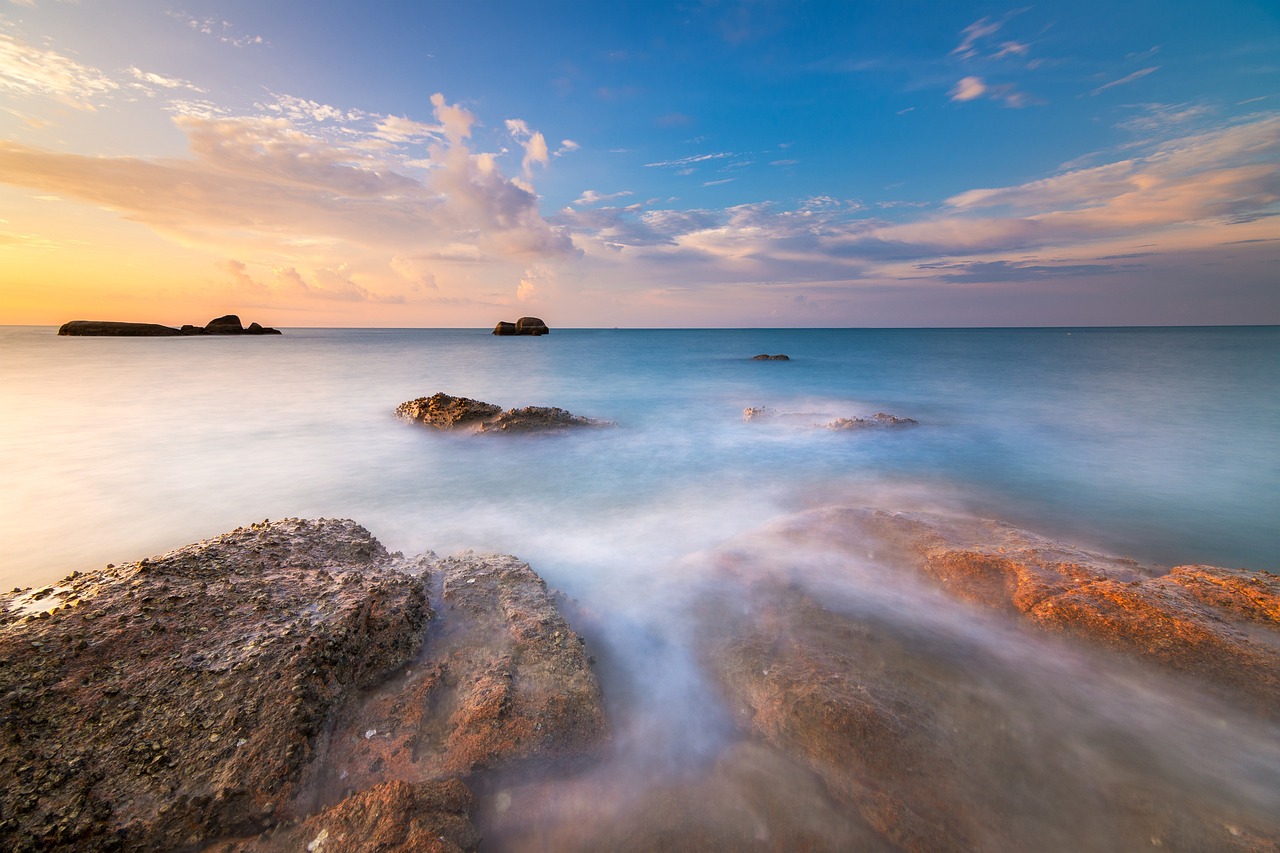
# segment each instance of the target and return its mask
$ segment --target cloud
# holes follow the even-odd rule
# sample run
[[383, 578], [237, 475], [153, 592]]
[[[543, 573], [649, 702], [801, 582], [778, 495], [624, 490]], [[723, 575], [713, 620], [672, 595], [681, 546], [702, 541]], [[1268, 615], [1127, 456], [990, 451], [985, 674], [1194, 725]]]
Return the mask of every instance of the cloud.
[[1160, 69], [1161, 66], [1152, 66], [1131, 73], [1119, 79], [1111, 81], [1096, 88], [1089, 93], [1092, 96], [1096, 96], [1102, 92], [1117, 86], [1124, 85], [1140, 79]]
[[1003, 21], [991, 21], [989, 17], [984, 17], [965, 28], [962, 32], [962, 39], [959, 45], [951, 51], [951, 55], [956, 55], [963, 59], [969, 59], [977, 54], [976, 43], [998, 32], [1003, 24]]
[[561, 141], [560, 146], [552, 155], [554, 157], [558, 157], [571, 152], [579, 150], [581, 146], [572, 140], [566, 139]]
[[523, 147], [525, 153], [522, 162], [522, 168], [526, 179], [531, 178], [532, 168], [535, 164], [546, 166], [549, 161], [549, 154], [544, 135], [540, 132], [531, 130], [523, 120], [517, 119], [510, 119], [505, 122], [508, 131], [514, 140]]
[[168, 13], [173, 16], [185, 21], [188, 27], [202, 34], [216, 39], [221, 43], [236, 47], [262, 46], [266, 44], [265, 40], [260, 36], [241, 34], [236, 33], [231, 23], [225, 20], [209, 17], [203, 18], [182, 17], [180, 13]]
[[647, 168], [681, 168], [708, 161], [738, 156], [731, 152], [720, 152], [706, 154], [692, 155], [672, 160], [649, 163], [643, 164]]
[[48, 97], [68, 106], [91, 111], [96, 109], [95, 100], [119, 89], [120, 85], [95, 68], [81, 64], [63, 55], [20, 42], [6, 34], [0, 32], [0, 92], [23, 97]]
[[989, 262], [947, 263], [919, 264], [916, 269], [942, 272], [938, 277], [944, 281], [952, 283], [975, 283], [984, 284], [1008, 282], [1031, 282], [1074, 277], [1103, 275], [1126, 269], [1122, 266], [1111, 264], [1063, 264], [1049, 265], [1002, 261]]
[[168, 78], [152, 72], [146, 72], [134, 66], [130, 66], [127, 71], [140, 83], [149, 86], [157, 86], [164, 89], [184, 89], [199, 93], [205, 93], [205, 90], [188, 81], [177, 78]]
[[948, 93], [954, 102], [967, 102], [980, 97], [987, 92], [987, 86], [980, 77], [968, 76], [961, 79]]
[[224, 118], [176, 117], [173, 123], [189, 137], [190, 158], [161, 160], [127, 157], [86, 157], [0, 141], [0, 181], [94, 204], [181, 240], [219, 247], [231, 244], [266, 253], [329, 252], [382, 255], [381, 267], [394, 255], [418, 255], [459, 245], [471, 246], [480, 255], [501, 258], [561, 256], [574, 251], [568, 236], [541, 218], [534, 193], [502, 175], [491, 156], [473, 153], [464, 142], [474, 117], [437, 95], [432, 100], [435, 116], [446, 137], [429, 145], [429, 160], [437, 166], [422, 180], [405, 175], [386, 159], [353, 146], [344, 146], [302, 131], [285, 118], [249, 117]]
[[624, 191], [608, 194], [597, 193], [596, 191], [588, 189], [577, 199], [572, 203], [578, 205], [594, 205], [633, 195], [632, 191]]
[[735, 181], [735, 178], [729, 178], [725, 179], [721, 179], [703, 182], [702, 186], [707, 187], [724, 184]]

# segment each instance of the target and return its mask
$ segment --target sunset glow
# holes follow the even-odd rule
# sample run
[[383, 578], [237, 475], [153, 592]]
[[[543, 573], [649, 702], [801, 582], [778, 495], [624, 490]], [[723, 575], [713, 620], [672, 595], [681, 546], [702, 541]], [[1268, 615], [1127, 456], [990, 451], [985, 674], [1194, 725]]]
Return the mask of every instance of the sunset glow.
[[57, 324], [78, 316], [182, 324], [233, 311], [279, 326], [484, 326], [528, 312], [561, 326], [892, 326], [1280, 323], [1280, 13], [1266, 3], [1191, 4], [1060, 4], [1027, 8], [859, 2], [582, 4], [483, 3], [436, 9], [413, 4], [186, 3], [10, 0], [0, 7], [0, 324]]

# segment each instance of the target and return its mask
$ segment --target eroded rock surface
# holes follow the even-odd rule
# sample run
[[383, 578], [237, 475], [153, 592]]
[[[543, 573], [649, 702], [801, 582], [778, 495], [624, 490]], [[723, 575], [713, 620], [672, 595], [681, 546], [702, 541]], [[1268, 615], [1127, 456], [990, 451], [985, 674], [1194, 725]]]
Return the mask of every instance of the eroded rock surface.
[[[723, 554], [695, 615], [705, 658], [744, 730], [813, 769], [833, 794], [895, 848], [908, 851], [1165, 849], [1275, 851], [1280, 834], [1273, 726], [1280, 626], [1275, 624], [1276, 576], [1188, 566], [1159, 575], [1128, 561], [1085, 552], [996, 522], [854, 509], [812, 512]], [[1197, 692], [1217, 688], [1226, 704], [1201, 707]], [[1157, 683], [1145, 662], [1154, 662], [1174, 672]]]
[[535, 317], [522, 317], [513, 323], [505, 321], [498, 322], [491, 334], [501, 336], [539, 336], [549, 334], [550, 330], [544, 321]]
[[[70, 576], [55, 586], [0, 595], [0, 847], [16, 850], [195, 849], [221, 838], [250, 838], [272, 828], [257, 849], [311, 832], [368, 832], [406, 849], [470, 849], [475, 843], [466, 788], [421, 786], [533, 758], [550, 761], [584, 752], [606, 737], [598, 689], [581, 642], [562, 620], [538, 576], [513, 558], [409, 559], [390, 555], [368, 532], [352, 521], [291, 519], [244, 528], [149, 560]], [[353, 766], [358, 782], [343, 781], [336, 796], [325, 796], [330, 756], [338, 756], [341, 734], [393, 708], [411, 754]], [[438, 833], [455, 847], [419, 847], [414, 839], [441, 826], [440, 808], [452, 830]], [[435, 631], [428, 599], [432, 582], [441, 588], [448, 616]], [[365, 815], [363, 803], [419, 816], [406, 828], [386, 815]], [[392, 742], [361, 731], [355, 743], [382, 746]], [[420, 680], [409, 679], [426, 642]], [[334, 807], [308, 824], [297, 823], [324, 806]]]
[[610, 422], [579, 416], [560, 408], [534, 406], [504, 410], [499, 406], [463, 397], [455, 397], [439, 392], [431, 396], [419, 398], [399, 404], [395, 414], [402, 419], [445, 431], [461, 430], [475, 432], [553, 432], [582, 427], [612, 426]]

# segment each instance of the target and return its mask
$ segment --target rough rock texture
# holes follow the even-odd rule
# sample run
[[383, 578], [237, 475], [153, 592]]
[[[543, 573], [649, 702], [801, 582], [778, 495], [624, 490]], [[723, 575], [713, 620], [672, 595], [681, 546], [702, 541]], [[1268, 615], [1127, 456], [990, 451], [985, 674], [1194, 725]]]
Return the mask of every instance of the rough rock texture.
[[581, 639], [559, 614], [542, 580], [524, 563], [506, 555], [442, 559], [431, 567], [442, 604], [425, 654], [389, 684], [343, 709], [324, 744], [313, 788], [320, 803], [331, 802], [384, 778], [411, 781], [474, 776], [477, 772], [536, 760], [542, 770], [589, 755], [608, 738], [600, 692]]
[[[832, 792], [896, 849], [911, 851], [1121, 850], [1142, 849], [1280, 851], [1274, 768], [1263, 767], [1227, 795], [1215, 787], [1254, 760], [1235, 751], [1252, 736], [1264, 744], [1277, 701], [1277, 577], [1263, 573], [1196, 567], [1154, 576], [1131, 562], [1080, 551], [992, 521], [844, 509], [810, 513], [778, 529], [768, 541], [725, 553], [695, 615], [703, 653], [743, 729], [813, 769]], [[1116, 685], [1142, 677], [1131, 656], [1176, 670], [1172, 687], [1187, 694], [1172, 704], [1161, 704], [1159, 693], [1117, 698]], [[1196, 717], [1195, 690], [1214, 685], [1248, 717], [1222, 707]], [[782, 543], [808, 554], [838, 555], [835, 565], [764, 557]], [[1222, 748], [1198, 740], [1244, 725], [1240, 741], [1225, 734]], [[1123, 710], [1126, 700], [1142, 703], [1138, 710]]]
[[[194, 849], [219, 838], [246, 838], [283, 822], [283, 831], [321, 806], [338, 805], [318, 795], [316, 782], [333, 776], [318, 759], [335, 752], [336, 733], [368, 715], [363, 703], [392, 703], [426, 730], [450, 733], [427, 773], [408, 774], [414, 783], [535, 758], [550, 760], [594, 745], [605, 736], [598, 688], [579, 641], [557, 615], [540, 581], [527, 566], [494, 559], [446, 562], [440, 570], [445, 578], [473, 573], [467, 589], [492, 590], [491, 603], [473, 608], [489, 632], [510, 624], [508, 640], [459, 624], [472, 616], [444, 620], [439, 636], [429, 626], [428, 585], [435, 558], [394, 558], [363, 528], [351, 521], [291, 519], [244, 528], [149, 560], [70, 576], [55, 586], [0, 595], [0, 848], [16, 850]], [[340, 807], [310, 826], [318, 832], [369, 830], [412, 849], [455, 849], [416, 846], [417, 831], [361, 805], [415, 813], [423, 831], [445, 820], [458, 831], [440, 832], [456, 848], [474, 847], [473, 830], [463, 825], [471, 801], [456, 788], [375, 786], [401, 776], [364, 764], [358, 768], [366, 799]], [[424, 645], [429, 649], [426, 673], [446, 686], [416, 693], [428, 706], [394, 695]], [[470, 601], [470, 595], [445, 594], [445, 604]], [[360, 794], [345, 782], [341, 794]]]
[[264, 327], [255, 322], [245, 329], [237, 315], [225, 315], [210, 321], [204, 328], [188, 324], [175, 328], [154, 324], [105, 321], [71, 321], [60, 327], [58, 334], [64, 336], [119, 336], [142, 337], [215, 335], [277, 335], [282, 334], [278, 329]]
[[837, 431], [861, 429], [879, 427], [898, 427], [919, 425], [915, 419], [896, 416], [880, 411], [869, 418], [858, 417], [852, 418], [839, 418], [827, 424], [826, 428]]
[[556, 407], [527, 407], [503, 411], [499, 406], [463, 397], [455, 397], [439, 392], [429, 397], [423, 397], [400, 404], [395, 414], [402, 419], [443, 430], [468, 430], [474, 432], [554, 432], [572, 428], [612, 425], [608, 422], [576, 415]]
[[[879, 412], [869, 417], [842, 417], [821, 425], [833, 431], [856, 430], [871, 428], [915, 426], [919, 423], [915, 419], [897, 416], [883, 412]], [[769, 406], [755, 406], [743, 408], [743, 420], [747, 422], [786, 421], [804, 424], [808, 426], [820, 426], [813, 420], [821, 416], [816, 413], [792, 412], [781, 412]]]
[[790, 360], [788, 355], [782, 354], [776, 354], [772, 355], [766, 354], [759, 354], [754, 356], [753, 355], [753, 360], [762, 361], [786, 361]]
[[1223, 695], [1248, 704], [1280, 720], [1280, 577], [1272, 573], [1205, 566], [1181, 566], [1166, 570], [1145, 569], [1136, 563], [1054, 542], [1002, 522], [964, 517], [843, 509], [811, 516], [797, 536], [836, 535], [862, 550], [868, 541], [892, 550], [955, 597], [1022, 616], [1045, 629], [1075, 636], [1195, 678]]
[[407, 783], [402, 781], [385, 782], [349, 797], [338, 804], [309, 817], [300, 824], [289, 826], [252, 838], [220, 842], [205, 848], [205, 853], [292, 853], [305, 850], [314, 853], [344, 853], [348, 851], [379, 851], [383, 853], [448, 853], [476, 850], [481, 838], [470, 820], [476, 806], [475, 797], [461, 781], [454, 779], [442, 782]]
[[503, 321], [498, 322], [492, 334], [502, 336], [520, 335], [525, 336], [537, 336], [549, 334], [550, 330], [541, 319], [534, 317], [522, 317], [514, 323]]

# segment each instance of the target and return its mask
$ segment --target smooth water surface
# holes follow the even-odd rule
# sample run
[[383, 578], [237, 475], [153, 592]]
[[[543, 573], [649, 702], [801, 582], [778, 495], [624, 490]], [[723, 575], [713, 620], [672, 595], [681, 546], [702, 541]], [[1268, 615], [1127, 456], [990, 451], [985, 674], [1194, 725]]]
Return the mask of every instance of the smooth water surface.
[[[75, 569], [145, 557], [269, 516], [342, 516], [358, 519], [394, 550], [474, 548], [516, 553], [561, 582], [632, 572], [709, 546], [788, 511], [830, 502], [908, 508], [940, 504], [976, 511], [1147, 561], [1276, 568], [1280, 488], [1280, 328], [964, 330], [559, 330], [541, 338], [498, 338], [478, 330], [288, 330], [281, 338], [58, 338], [51, 328], [0, 328], [0, 584], [46, 583]], [[440, 434], [400, 422], [392, 415], [397, 403], [438, 391], [512, 406], [549, 404], [618, 423], [616, 429], [534, 437]], [[915, 429], [833, 432], [814, 425], [882, 411], [919, 420]], [[742, 409], [762, 404], [782, 413], [773, 422], [743, 422]], [[787, 353], [790, 362], [753, 362], [756, 353]]]

